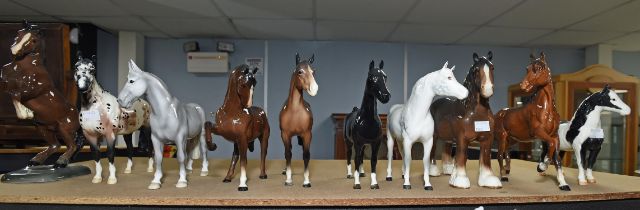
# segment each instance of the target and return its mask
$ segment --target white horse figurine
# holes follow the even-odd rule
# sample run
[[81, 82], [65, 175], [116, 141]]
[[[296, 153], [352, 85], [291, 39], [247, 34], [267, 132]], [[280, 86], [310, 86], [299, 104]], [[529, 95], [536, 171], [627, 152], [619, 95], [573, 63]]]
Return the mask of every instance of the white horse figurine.
[[[117, 183], [117, 179], [115, 175], [116, 171], [114, 164], [115, 142], [117, 135], [125, 135], [130, 134], [144, 127], [149, 127], [149, 122], [150, 108], [148, 103], [141, 99], [135, 101], [130, 109], [124, 109], [118, 103], [116, 97], [112, 95], [101, 87], [95, 78], [95, 58], [95, 54], [91, 59], [83, 58], [79, 54], [78, 61], [75, 65], [76, 70], [74, 76], [78, 89], [81, 93], [81, 110], [79, 119], [84, 135], [89, 142], [94, 151], [95, 169], [95, 175], [92, 180], [93, 184], [102, 182], [102, 168], [100, 162], [100, 149], [99, 151], [100, 140], [105, 139], [107, 143], [108, 147], [109, 171], [108, 184], [113, 184]], [[125, 173], [131, 173], [132, 162], [131, 157], [131, 153], [126, 166]], [[153, 171], [152, 160], [150, 157], [147, 172]], [[133, 147], [128, 143], [127, 147]], [[132, 154], [132, 148], [128, 148]]]
[[[419, 79], [413, 87], [410, 97], [405, 105], [399, 104], [393, 105], [390, 110], [388, 115], [387, 132], [387, 148], [393, 148], [394, 144], [394, 139], [398, 141], [398, 147], [401, 152], [403, 159], [403, 167], [404, 189], [411, 189], [409, 178], [410, 178], [411, 149], [414, 143], [421, 142], [424, 148], [423, 160], [424, 168], [424, 190], [434, 190], [429, 181], [430, 161], [430, 155], [433, 144], [434, 121], [429, 109], [435, 95], [455, 97], [459, 99], [463, 99], [467, 97], [468, 91], [464, 86], [458, 83], [453, 73], [455, 66], [449, 69], [447, 61], [441, 69], [430, 73]], [[392, 173], [391, 164], [391, 160], [392, 154], [388, 154], [389, 158], [387, 172], [387, 179], [389, 181]]]
[[[568, 122], [560, 124], [558, 132], [560, 140], [560, 151], [574, 151], [578, 167], [578, 180], [580, 185], [585, 185], [588, 183], [595, 183], [596, 181], [592, 174], [592, 170], [604, 139], [604, 134], [600, 124], [600, 116], [603, 111], [609, 111], [618, 113], [624, 116], [629, 115], [631, 111], [629, 106], [622, 101], [617, 94], [606, 85], [602, 91], [593, 94], [584, 99], [574, 114], [573, 118]], [[547, 168], [548, 161], [538, 164], [543, 171]], [[547, 160], [546, 153], [546, 147], [543, 147], [543, 152], [542, 156]], [[587, 159], [587, 151], [589, 152]]]
[[[175, 143], [177, 150], [177, 156], [179, 168], [179, 177], [176, 187], [181, 188], [187, 187], [186, 171], [191, 169], [192, 159], [197, 159], [200, 154], [203, 156], [202, 161], [201, 177], [208, 175], [208, 164], [206, 148], [204, 127], [205, 117], [204, 110], [199, 105], [192, 103], [184, 104], [170, 94], [164, 82], [153, 74], [142, 71], [133, 61], [129, 61], [129, 67], [128, 80], [126, 84], [120, 92], [118, 100], [123, 106], [128, 107], [132, 106], [135, 100], [145, 94], [147, 99], [151, 105], [152, 111], [150, 117], [150, 122], [152, 130], [152, 139], [154, 150], [154, 155], [156, 166], [154, 177], [147, 189], [159, 189], [161, 185], [163, 149], [164, 145], [170, 143]], [[188, 163], [185, 164], [185, 158], [189, 158]]]

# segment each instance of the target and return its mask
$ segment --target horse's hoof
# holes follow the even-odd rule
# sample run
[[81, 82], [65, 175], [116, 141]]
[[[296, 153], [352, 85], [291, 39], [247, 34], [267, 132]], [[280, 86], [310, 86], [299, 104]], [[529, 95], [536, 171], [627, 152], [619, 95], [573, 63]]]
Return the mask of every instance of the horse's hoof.
[[267, 175], [260, 175], [259, 178], [262, 179], [267, 179]]
[[128, 168], [129, 169], [125, 169], [123, 173], [128, 174], [129, 174], [133, 171], [132, 170]]
[[108, 184], [116, 184], [117, 182], [117, 178], [113, 177], [109, 177], [107, 183]]
[[305, 184], [303, 184], [303, 187], [306, 188], [310, 188], [311, 186], [311, 184], [309, 183]]
[[564, 186], [560, 186], [559, 189], [563, 191], [571, 191], [570, 187], [567, 185], [562, 185]]
[[353, 187], [353, 189], [361, 189], [361, 185], [359, 184], [355, 184]]
[[281, 174], [284, 175], [286, 175], [286, 170], [283, 170]]
[[590, 183], [596, 183], [596, 180], [594, 179], [587, 179], [587, 182]]
[[69, 161], [70, 160], [63, 159], [59, 159], [55, 162], [54, 167], [55, 168], [64, 168], [68, 165]]
[[354, 177], [351, 175], [347, 175], [347, 179], [352, 179]]
[[201, 171], [200, 176], [208, 176], [209, 171]]
[[542, 173], [546, 170], [542, 170], [539, 166], [536, 166], [536, 168], [537, 172]]
[[588, 182], [583, 180], [579, 180], [579, 185], [584, 185], [582, 186], [587, 185], [588, 185]]
[[217, 149], [217, 145], [214, 143], [209, 143], [211, 144], [207, 144], [207, 149], [210, 151], [215, 151]]
[[225, 178], [223, 181], [224, 183], [228, 183], [231, 182], [231, 179], [229, 179]]
[[153, 168], [147, 168], [147, 172], [151, 173], [152, 171], [153, 173]]
[[373, 184], [375, 185], [371, 185], [370, 188], [371, 189], [380, 189], [378, 184]]
[[187, 182], [185, 181], [180, 181], [176, 184], [176, 188], [183, 188], [187, 187]]
[[161, 186], [160, 183], [151, 183], [148, 187], [149, 190], [153, 190], [160, 189]]
[[386, 181], [392, 181], [393, 180], [392, 177], [386, 177]]
[[34, 161], [30, 160], [30, 162], [29, 160], [27, 166], [31, 167], [32, 166], [36, 166], [41, 165], [41, 163]]
[[431, 186], [426, 186], [425, 185], [424, 190], [429, 191], [433, 191], [433, 187]]
[[404, 179], [405, 177], [406, 176], [402, 175], [401, 178]]
[[192, 169], [186, 169], [187, 174], [192, 174], [193, 173]]
[[359, 173], [359, 177], [365, 177], [367, 176], [363, 173]]
[[478, 180], [478, 184], [479, 186], [493, 189], [497, 189], [502, 187], [502, 184], [500, 180], [497, 176], [489, 175], [484, 175], [486, 176], [481, 176]]
[[501, 177], [501, 181], [504, 182], [508, 182], [509, 180], [509, 178], [507, 177]]
[[285, 182], [284, 185], [287, 186], [293, 186], [293, 183], [291, 182]]
[[403, 185], [403, 189], [406, 190], [410, 190], [411, 189], [411, 185]]
[[238, 187], [238, 191], [248, 191], [248, 187]]
[[96, 184], [97, 183], [101, 183], [102, 181], [102, 177], [95, 177], [92, 179], [92, 183]]

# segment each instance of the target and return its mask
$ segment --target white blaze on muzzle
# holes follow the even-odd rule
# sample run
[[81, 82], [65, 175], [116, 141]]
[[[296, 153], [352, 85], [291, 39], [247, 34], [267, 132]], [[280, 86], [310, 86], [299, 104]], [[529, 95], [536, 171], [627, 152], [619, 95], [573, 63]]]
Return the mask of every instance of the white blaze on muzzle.
[[310, 85], [309, 89], [307, 91], [310, 96], [314, 96], [316, 95], [318, 90], [318, 86], [316, 82], [315, 81], [314, 79]]
[[22, 48], [25, 42], [27, 42], [31, 37], [31, 33], [28, 33], [23, 36], [23, 37], [19, 42], [11, 47], [11, 51], [13, 55], [16, 55]]
[[485, 64], [483, 68], [484, 73], [485, 77], [484, 83], [482, 85], [482, 93], [484, 97], [488, 97], [492, 96], [493, 92], [493, 84], [490, 78], [490, 70], [488, 66], [488, 65]]
[[254, 87], [255, 86], [251, 86], [249, 96], [248, 107], [251, 107], [252, 106]]

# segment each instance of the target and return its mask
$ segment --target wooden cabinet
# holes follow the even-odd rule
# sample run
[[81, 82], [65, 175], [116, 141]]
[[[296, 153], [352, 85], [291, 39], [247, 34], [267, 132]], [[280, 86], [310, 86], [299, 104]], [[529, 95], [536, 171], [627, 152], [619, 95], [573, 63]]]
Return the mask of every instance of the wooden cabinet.
[[[335, 138], [334, 155], [334, 159], [346, 159], [346, 148], [344, 136], [344, 121], [346, 117], [347, 113], [335, 113], [331, 115], [331, 117], [334, 123], [334, 134]], [[387, 119], [387, 114], [380, 114], [379, 116], [381, 120], [383, 128], [383, 141], [378, 156], [380, 160], [382, 158], [387, 159], [386, 145]], [[400, 155], [396, 144], [394, 144], [393, 160], [397, 160], [401, 159], [401, 155]], [[370, 153], [364, 152], [368, 155]]]
[[[69, 27], [64, 24], [49, 23], [47, 24], [37, 24], [42, 34], [43, 41], [42, 54], [46, 68], [49, 72], [54, 84], [65, 96], [68, 101], [72, 104], [76, 104], [77, 98], [77, 89], [74, 83], [73, 74], [71, 66], [69, 36]], [[15, 145], [22, 148], [26, 145], [44, 145], [39, 132], [36, 129], [31, 120], [21, 120], [17, 119], [14, 108], [7, 93], [0, 92], [0, 146], [7, 145]], [[0, 24], [0, 64], [3, 65], [11, 61], [11, 54], [9, 49], [13, 42], [18, 30], [22, 29], [22, 24], [14, 23], [16, 24]]]

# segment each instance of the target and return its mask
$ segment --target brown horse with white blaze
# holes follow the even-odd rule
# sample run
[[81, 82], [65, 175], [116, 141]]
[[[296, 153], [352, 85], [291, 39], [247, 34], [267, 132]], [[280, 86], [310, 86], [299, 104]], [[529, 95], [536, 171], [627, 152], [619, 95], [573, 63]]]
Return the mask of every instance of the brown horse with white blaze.
[[292, 148], [291, 139], [294, 135], [298, 137], [298, 144], [303, 147], [304, 173], [304, 178], [303, 187], [311, 187], [309, 176], [309, 170], [308, 166], [310, 158], [310, 149], [312, 136], [313, 116], [310, 105], [303, 99], [303, 90], [306, 90], [310, 96], [315, 96], [318, 90], [318, 86], [314, 78], [315, 70], [310, 66], [314, 61], [313, 54], [310, 59], [301, 61], [300, 55], [296, 54], [296, 66], [291, 76], [290, 88], [288, 97], [283, 106], [279, 116], [281, 135], [285, 149], [286, 167], [283, 172], [286, 176], [285, 186], [289, 186], [293, 185], [291, 176], [292, 172], [291, 167]]

